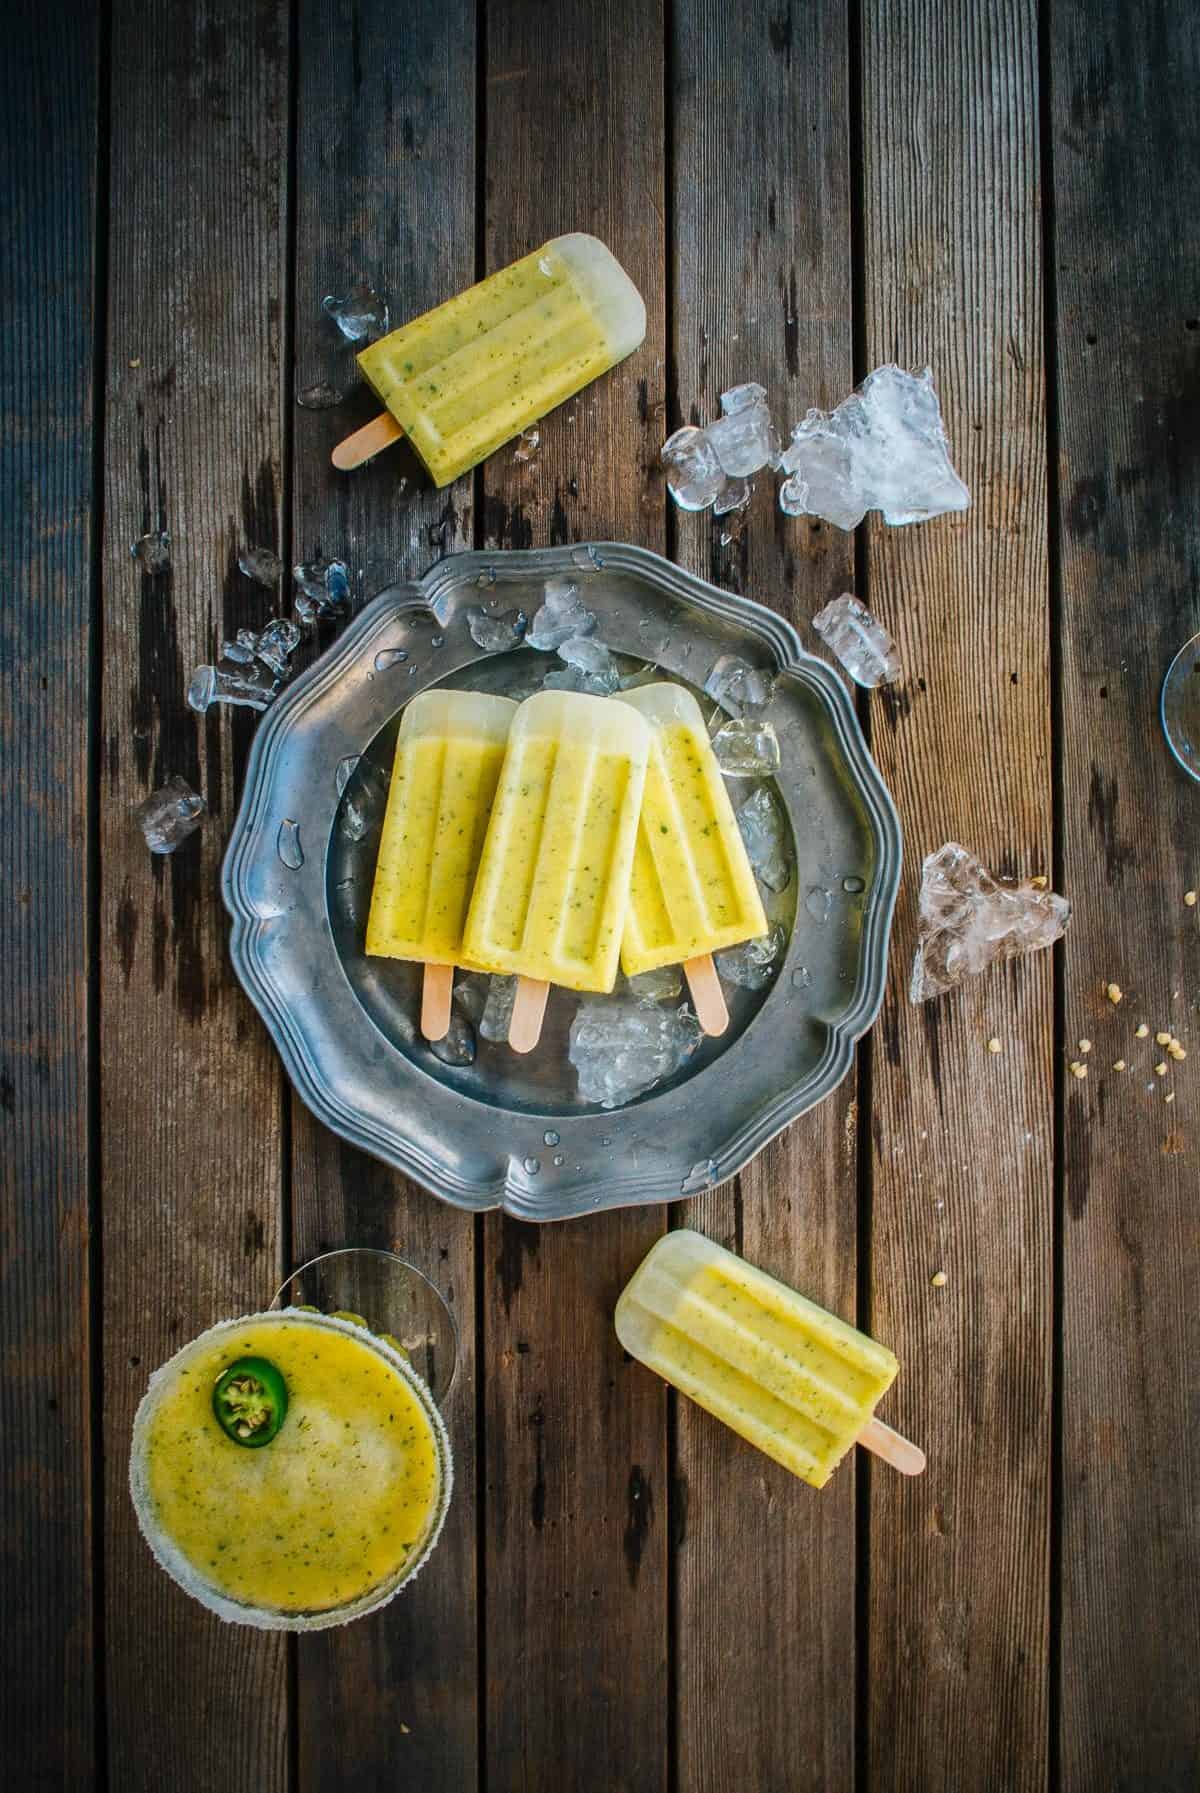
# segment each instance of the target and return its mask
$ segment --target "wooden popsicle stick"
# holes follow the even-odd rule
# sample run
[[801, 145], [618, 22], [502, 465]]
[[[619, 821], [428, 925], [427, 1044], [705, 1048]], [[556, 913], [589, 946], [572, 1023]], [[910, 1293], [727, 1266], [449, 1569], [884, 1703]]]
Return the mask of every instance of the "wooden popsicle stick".
[[353, 470], [401, 438], [405, 432], [388, 411], [384, 412], [338, 443], [332, 451], [331, 458], [333, 466], [344, 471]]
[[858, 1444], [887, 1462], [902, 1475], [915, 1476], [923, 1473], [926, 1467], [925, 1453], [916, 1445], [873, 1416], [857, 1439]]
[[420, 1025], [423, 1037], [431, 1041], [438, 1041], [446, 1037], [450, 1023], [454, 966], [427, 963], [424, 968]]
[[507, 1041], [514, 1051], [524, 1054], [534, 1050], [540, 1038], [549, 988], [548, 981], [519, 976]]
[[729, 1013], [711, 953], [695, 957], [685, 962], [683, 969], [693, 1001], [697, 1018], [704, 1034], [715, 1037], [723, 1034], [729, 1024]]

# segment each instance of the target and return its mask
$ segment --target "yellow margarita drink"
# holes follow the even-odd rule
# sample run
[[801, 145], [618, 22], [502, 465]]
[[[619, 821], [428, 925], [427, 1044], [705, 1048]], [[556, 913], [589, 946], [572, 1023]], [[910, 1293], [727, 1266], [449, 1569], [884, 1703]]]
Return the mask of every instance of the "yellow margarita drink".
[[452, 1468], [446, 1431], [428, 1390], [394, 1346], [343, 1319], [289, 1309], [219, 1324], [185, 1347], [153, 1376], [134, 1423], [130, 1486], [141, 1529], [158, 1561], [183, 1587], [224, 1618], [268, 1628], [307, 1629], [342, 1623], [382, 1604], [417, 1573], [435, 1545], [451, 1495]]

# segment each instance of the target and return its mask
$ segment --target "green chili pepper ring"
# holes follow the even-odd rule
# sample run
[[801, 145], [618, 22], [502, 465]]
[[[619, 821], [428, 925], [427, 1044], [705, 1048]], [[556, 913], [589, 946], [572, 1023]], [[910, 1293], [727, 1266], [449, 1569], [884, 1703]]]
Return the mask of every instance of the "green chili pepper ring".
[[260, 1357], [247, 1357], [238, 1360], [223, 1372], [215, 1384], [212, 1399], [213, 1412], [223, 1432], [236, 1444], [250, 1448], [261, 1447], [274, 1439], [281, 1427], [288, 1408], [287, 1384], [280, 1370], [268, 1360]]

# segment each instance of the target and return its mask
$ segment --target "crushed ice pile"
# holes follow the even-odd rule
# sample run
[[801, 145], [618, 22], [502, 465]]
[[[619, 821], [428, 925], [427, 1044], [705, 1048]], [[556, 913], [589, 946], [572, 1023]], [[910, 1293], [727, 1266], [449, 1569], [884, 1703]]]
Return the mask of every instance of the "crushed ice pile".
[[953, 467], [931, 370], [916, 375], [886, 364], [869, 375], [858, 390], [828, 414], [812, 408], [796, 427], [779, 463], [789, 476], [779, 490], [779, 505], [788, 515], [815, 515], [846, 531], [857, 527], [869, 509], [880, 509], [887, 524], [902, 525], [969, 508], [970, 494]]
[[583, 1100], [611, 1109], [622, 1105], [680, 1071], [702, 1043], [699, 1023], [685, 1004], [676, 1009], [663, 1007], [658, 1001], [623, 995], [582, 998], [571, 1026], [568, 1056], [577, 1073], [579, 1093]]
[[919, 903], [918, 939], [910, 986], [910, 998], [915, 1004], [934, 998], [957, 986], [964, 977], [979, 974], [994, 963], [1050, 946], [1062, 935], [1070, 917], [1070, 905], [1064, 898], [1032, 882], [1012, 883], [997, 880], [962, 846], [951, 841], [924, 860]]
[[778, 958], [787, 940], [783, 928], [777, 923], [766, 935], [746, 941], [714, 954], [714, 961], [720, 977], [725, 981], [750, 990], [762, 989], [773, 979]]
[[524, 612], [517, 609], [501, 613], [495, 613], [483, 607], [475, 606], [467, 611], [468, 630], [474, 643], [486, 653], [502, 653], [520, 646], [526, 632], [527, 620]]
[[170, 855], [186, 839], [200, 827], [206, 808], [204, 798], [194, 791], [182, 777], [175, 776], [163, 787], [155, 791], [133, 810], [133, 815], [141, 830], [150, 851], [158, 855]]
[[291, 674], [290, 657], [300, 642], [301, 632], [297, 624], [288, 619], [278, 618], [269, 621], [260, 633], [247, 629], [239, 629], [235, 642], [223, 641], [217, 664], [197, 667], [186, 694], [188, 703], [196, 713], [204, 714], [214, 702], [263, 711], [268, 707]]
[[660, 450], [669, 489], [674, 500], [683, 510], [698, 511], [710, 508], [719, 516], [745, 508], [751, 497], [749, 477], [763, 468], [779, 464], [780, 440], [770, 416], [765, 389], [756, 383], [745, 383], [721, 393], [721, 416], [705, 428], [689, 425], [675, 431]]
[[826, 605], [812, 620], [813, 629], [835, 655], [852, 678], [862, 687], [873, 688], [898, 681], [902, 675], [902, 665], [895, 642], [870, 612], [851, 594], [843, 594]]

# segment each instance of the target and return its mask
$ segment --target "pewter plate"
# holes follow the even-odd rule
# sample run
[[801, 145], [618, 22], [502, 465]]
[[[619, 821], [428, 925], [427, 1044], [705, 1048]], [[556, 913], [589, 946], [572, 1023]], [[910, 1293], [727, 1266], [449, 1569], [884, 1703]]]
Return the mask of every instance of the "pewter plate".
[[[223, 869], [234, 965], [303, 1100], [326, 1125], [454, 1205], [540, 1221], [693, 1195], [734, 1175], [777, 1133], [836, 1088], [882, 1001], [887, 945], [901, 862], [900, 826], [839, 677], [804, 651], [793, 627], [768, 609], [715, 588], [646, 550], [620, 544], [597, 544], [526, 552], [464, 554], [438, 562], [420, 581], [383, 591], [264, 717], [254, 740], [243, 801]], [[597, 636], [633, 670], [648, 663], [699, 691], [718, 658], [732, 653], [779, 676], [771, 712], [783, 759], [774, 784], [793, 834], [794, 870], [785, 891], [766, 894], [769, 915], [787, 934], [772, 983], [761, 992], [727, 987], [732, 1023], [672, 1080], [611, 1112], [581, 1102], [566, 1041], [577, 998], [555, 988], [539, 1049], [527, 1058], [481, 1038], [472, 1064], [448, 1067], [417, 1034], [419, 967], [364, 956], [364, 931], [395, 737], [404, 703], [436, 684], [528, 696], [555, 660], [526, 647], [489, 657], [471, 639], [466, 614], [474, 606], [534, 613], [548, 575], [570, 573], [599, 621]], [[735, 805], [755, 787], [750, 779], [733, 788]]]

